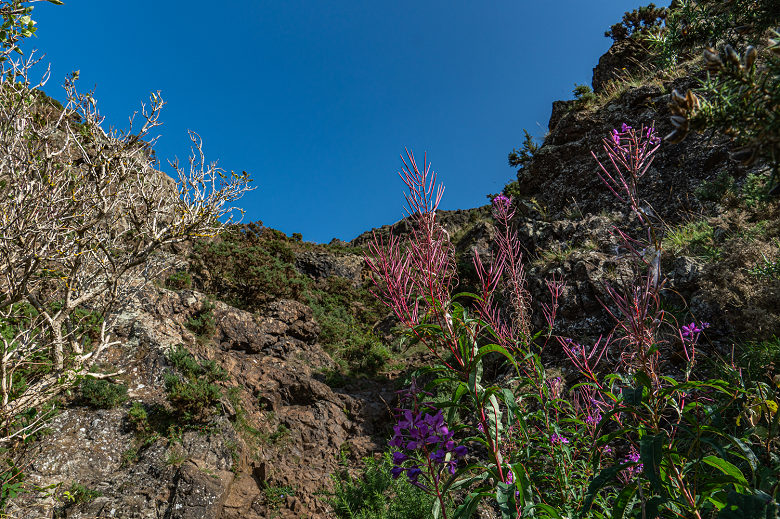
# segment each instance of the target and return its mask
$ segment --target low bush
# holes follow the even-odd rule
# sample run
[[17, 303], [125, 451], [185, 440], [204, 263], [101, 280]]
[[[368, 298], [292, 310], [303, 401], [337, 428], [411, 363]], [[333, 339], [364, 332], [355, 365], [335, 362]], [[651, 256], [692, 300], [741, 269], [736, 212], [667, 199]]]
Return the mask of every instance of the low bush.
[[67, 500], [75, 504], [80, 504], [87, 503], [103, 495], [100, 491], [88, 488], [77, 482], [73, 482], [69, 490], [64, 493]]
[[649, 5], [635, 9], [629, 12], [625, 12], [621, 21], [611, 26], [610, 30], [605, 32], [605, 37], [612, 38], [613, 41], [619, 41], [640, 34], [645, 34], [652, 31], [660, 32], [664, 25], [664, 21], [667, 15], [667, 9], [663, 7], [656, 7], [654, 3], [650, 3]]
[[216, 323], [213, 311], [216, 306], [212, 303], [207, 301], [199, 311], [192, 317], [188, 321], [186, 326], [202, 340], [208, 340], [212, 338], [216, 332]]
[[[334, 489], [329, 498], [329, 503], [333, 508], [333, 512], [338, 519], [418, 519], [430, 517], [431, 508], [434, 498], [424, 493], [406, 480], [406, 478], [394, 479], [391, 472], [393, 466], [390, 454], [385, 454], [381, 460], [370, 458], [364, 459], [365, 466], [359, 478], [353, 478], [347, 470], [333, 475]], [[449, 510], [448, 516], [452, 516], [453, 510]]]
[[109, 409], [114, 408], [124, 403], [127, 399], [127, 386], [120, 384], [116, 384], [105, 380], [101, 380], [87, 377], [81, 382], [80, 389], [80, 397], [82, 402], [91, 407], [99, 409]]
[[169, 360], [179, 373], [167, 372], [164, 379], [167, 397], [177, 414], [186, 422], [202, 422], [209, 419], [213, 414], [213, 407], [223, 396], [222, 389], [216, 383], [228, 380], [228, 373], [213, 361], [198, 361], [180, 345], [169, 354]]
[[165, 282], [166, 287], [173, 290], [178, 290], [187, 289], [191, 288], [192, 284], [192, 279], [189, 273], [185, 271], [180, 271], [168, 276]]

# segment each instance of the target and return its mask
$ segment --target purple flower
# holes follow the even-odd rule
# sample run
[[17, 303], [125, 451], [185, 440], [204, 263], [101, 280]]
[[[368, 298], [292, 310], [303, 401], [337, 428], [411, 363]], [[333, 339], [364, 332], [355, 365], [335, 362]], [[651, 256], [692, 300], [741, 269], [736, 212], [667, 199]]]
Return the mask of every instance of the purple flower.
[[393, 479], [397, 479], [404, 470], [404, 468], [400, 467], [393, 467], [390, 472]]
[[601, 414], [597, 411], [596, 410], [595, 414], [590, 414], [586, 416], [585, 420], [586, 424], [594, 426], [598, 424], [601, 420]]
[[410, 459], [407, 455], [400, 452], [393, 452], [393, 461], [394, 465], [400, 465], [407, 460]]
[[567, 444], [569, 443], [569, 439], [564, 436], [559, 435], [557, 434], [553, 434], [550, 440], [552, 444]]
[[478, 424], [477, 428], [479, 432], [484, 433], [484, 428], [482, 424], [480, 424], [482, 423]]
[[410, 482], [415, 483], [417, 483], [417, 480], [422, 473], [418, 466], [415, 466], [410, 468], [407, 472], [407, 476]]
[[510, 213], [511, 203], [512, 202], [511, 197], [509, 198], [502, 194], [500, 194], [492, 199], [493, 213], [495, 218], [503, 220], [511, 217]]
[[514, 482], [514, 478], [513, 473], [511, 470], [512, 469], [507, 469], [507, 473], [505, 478], [505, 482], [508, 484], [512, 484]]
[[467, 455], [468, 452], [466, 447], [464, 446], [457, 446], [453, 451], [456, 457], [461, 458]]
[[[621, 472], [624, 480], [628, 481], [632, 479], [640, 473], [643, 469], [643, 464], [639, 463], [638, 465], [635, 465]], [[634, 447], [632, 446], [630, 451], [627, 457], [623, 459], [623, 463], [637, 463], [640, 461], [641, 457]]]
[[435, 452], [430, 454], [429, 458], [433, 461], [437, 462], [438, 463], [444, 463], [445, 461], [446, 454], [447, 454], [445, 450], [441, 449], [440, 449]]
[[695, 323], [692, 322], [689, 326], [683, 326], [681, 329], [682, 333], [682, 337], [691, 338], [692, 338], [695, 333], [699, 333], [703, 330], [696, 327]]
[[632, 127], [627, 125], [628, 124], [624, 123], [622, 125], [622, 131], [623, 133], [627, 132], [627, 131], [632, 129]]
[[619, 133], [617, 129], [613, 129], [612, 135], [611, 136], [612, 140], [616, 146], [620, 146], [620, 137]]

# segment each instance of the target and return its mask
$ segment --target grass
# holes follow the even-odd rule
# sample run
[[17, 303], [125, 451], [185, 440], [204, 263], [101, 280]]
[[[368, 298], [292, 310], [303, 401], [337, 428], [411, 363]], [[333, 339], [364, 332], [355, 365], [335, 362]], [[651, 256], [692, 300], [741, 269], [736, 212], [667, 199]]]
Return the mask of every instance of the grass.
[[664, 249], [675, 256], [686, 255], [703, 258], [713, 262], [720, 257], [719, 247], [715, 243], [713, 227], [707, 222], [703, 220], [689, 222], [679, 226], [668, 227], [663, 242]]
[[540, 252], [538, 258], [532, 262], [532, 265], [537, 266], [547, 266], [566, 261], [575, 250], [588, 249], [593, 249], [592, 242], [588, 242], [587, 246], [579, 247], [575, 247], [572, 243], [567, 241], [563, 246], [556, 243], [552, 245], [550, 249]]
[[177, 467], [184, 463], [187, 459], [186, 454], [182, 452], [177, 448], [173, 444], [168, 450], [164, 461], [166, 466], [173, 466]]

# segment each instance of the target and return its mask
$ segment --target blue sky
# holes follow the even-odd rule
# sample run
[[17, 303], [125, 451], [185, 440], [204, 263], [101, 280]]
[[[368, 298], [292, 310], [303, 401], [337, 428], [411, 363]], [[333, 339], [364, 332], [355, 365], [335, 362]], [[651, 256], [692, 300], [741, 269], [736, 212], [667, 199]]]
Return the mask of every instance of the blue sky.
[[420, 163], [425, 151], [446, 188], [442, 209], [469, 208], [487, 204], [486, 194], [497, 192], [516, 174], [507, 164], [507, 154], [522, 143], [523, 127], [537, 137], [545, 132], [553, 100], [570, 99], [575, 83], [590, 83], [593, 67], [612, 42], [602, 34], [626, 12], [641, 4], [636, 0], [573, 1], [569, 0], [424, 1], [290, 0], [214, 2], [199, 0], [66, 0], [66, 5], [34, 4], [39, 36], [24, 46], [47, 54], [41, 65], [52, 64], [52, 77], [44, 91], [63, 101], [62, 81], [67, 73], [80, 69], [79, 87], [83, 92], [97, 85], [95, 96], [108, 124], [126, 128], [128, 116], [148, 100], [149, 92], [160, 90], [166, 103], [157, 151], [167, 173], [173, 173], [165, 159], [185, 160], [189, 152], [188, 128], [202, 135], [207, 160], [217, 160], [225, 170], [248, 171], [256, 188], [238, 203], [246, 210], [245, 221], [258, 221], [289, 234], [300, 231], [306, 241], [327, 242], [335, 237], [348, 240], [366, 230], [398, 220], [403, 214], [403, 185], [397, 175], [404, 146], [414, 151]]

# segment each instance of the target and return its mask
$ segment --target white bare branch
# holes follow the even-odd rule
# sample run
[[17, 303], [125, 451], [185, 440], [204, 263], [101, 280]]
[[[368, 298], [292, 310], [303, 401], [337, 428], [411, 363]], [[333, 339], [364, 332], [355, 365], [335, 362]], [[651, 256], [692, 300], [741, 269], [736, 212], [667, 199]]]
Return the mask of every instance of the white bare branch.
[[[31, 67], [38, 61], [33, 55], [20, 61], [8, 60], [0, 64], [0, 402], [0, 445], [42, 427], [47, 415], [28, 411], [42, 408], [55, 396], [78, 382], [115, 342], [108, 334], [119, 307], [144, 285], [127, 283], [129, 279], [151, 280], [166, 267], [157, 252], [165, 245], [198, 236], [216, 236], [243, 210], [229, 206], [250, 189], [247, 175], [227, 174], [215, 164], [205, 162], [200, 136], [191, 131], [192, 153], [186, 170], [173, 163], [179, 183], [154, 168], [156, 161], [150, 157], [150, 132], [160, 125], [160, 112], [165, 103], [159, 93], [152, 93], [149, 104], [141, 108], [142, 127], [133, 135], [132, 126], [126, 131], [104, 130], [93, 92], [79, 93], [75, 87], [77, 72], [66, 79], [67, 105], [61, 112], [46, 102], [40, 90], [49, 74], [35, 85], [28, 80]], [[228, 214], [226, 224], [219, 220]]]

